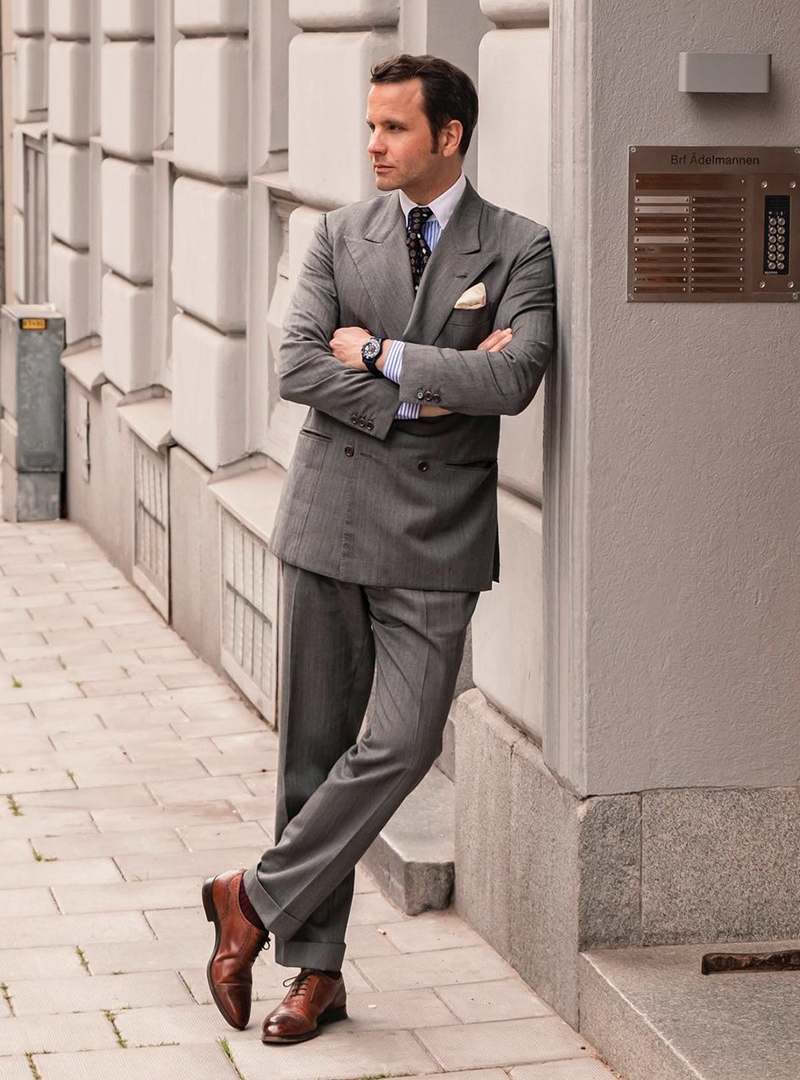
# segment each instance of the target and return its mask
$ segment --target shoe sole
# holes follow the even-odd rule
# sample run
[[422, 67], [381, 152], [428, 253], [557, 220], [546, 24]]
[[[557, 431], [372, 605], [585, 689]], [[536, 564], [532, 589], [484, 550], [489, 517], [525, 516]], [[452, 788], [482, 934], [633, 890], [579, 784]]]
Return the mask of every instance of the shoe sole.
[[221, 1014], [228, 1024], [237, 1030], [244, 1030], [247, 1026], [249, 1019], [244, 1024], [234, 1021], [228, 1013], [217, 994], [212, 978], [211, 969], [219, 947], [221, 932], [221, 927], [213, 898], [213, 886], [215, 878], [209, 878], [204, 883], [202, 889], [202, 897], [203, 907], [208, 921], [212, 922], [215, 928], [215, 941], [211, 956], [206, 968], [207, 980], [212, 998]]
[[317, 1027], [311, 1031], [295, 1037], [262, 1036], [262, 1044], [286, 1044], [306, 1041], [321, 1034], [320, 1028], [324, 1025], [341, 1020], [347, 1019], [346, 1005], [326, 1009], [319, 1017], [317, 1021]]

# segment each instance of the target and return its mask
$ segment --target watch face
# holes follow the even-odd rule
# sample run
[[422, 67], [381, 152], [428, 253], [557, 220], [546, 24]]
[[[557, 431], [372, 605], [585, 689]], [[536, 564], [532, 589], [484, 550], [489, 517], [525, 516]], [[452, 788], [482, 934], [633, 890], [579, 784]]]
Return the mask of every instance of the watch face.
[[377, 359], [381, 350], [381, 344], [376, 338], [371, 338], [366, 341], [362, 347], [362, 356], [365, 361], [371, 361]]

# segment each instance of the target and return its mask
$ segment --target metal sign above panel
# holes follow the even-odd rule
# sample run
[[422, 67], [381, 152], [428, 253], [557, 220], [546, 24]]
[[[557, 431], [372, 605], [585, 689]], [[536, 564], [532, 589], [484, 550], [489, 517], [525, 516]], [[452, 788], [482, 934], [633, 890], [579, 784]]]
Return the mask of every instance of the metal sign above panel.
[[628, 300], [668, 302], [797, 302], [800, 298], [800, 147], [725, 147], [633, 146], [629, 150], [628, 261]]

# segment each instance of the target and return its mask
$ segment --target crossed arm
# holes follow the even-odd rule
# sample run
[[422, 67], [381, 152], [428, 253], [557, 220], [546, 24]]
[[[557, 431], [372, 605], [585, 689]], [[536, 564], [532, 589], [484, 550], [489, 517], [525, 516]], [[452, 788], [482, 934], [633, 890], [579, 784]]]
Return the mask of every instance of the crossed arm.
[[[287, 314], [279, 360], [280, 393], [284, 398], [310, 405], [349, 426], [354, 413], [368, 416], [373, 423], [368, 433], [382, 441], [390, 431], [400, 401], [416, 401], [418, 386], [435, 386], [440, 406], [426, 405], [419, 415], [431, 416], [454, 411], [474, 415], [519, 413], [531, 400], [541, 380], [552, 350], [553, 276], [548, 232], [542, 228], [515, 261], [497, 311], [497, 321], [507, 329], [496, 331], [476, 349], [461, 350], [406, 343], [400, 386], [388, 379], [375, 379], [364, 367], [359, 350], [369, 332], [359, 327], [339, 327], [339, 306], [334, 277], [332, 247], [324, 214], [315, 232]], [[381, 364], [390, 343], [385, 343]]]
[[[338, 328], [329, 343], [333, 355], [344, 365], [355, 370], [368, 371], [361, 357], [361, 347], [371, 336], [367, 330], [357, 327]], [[475, 348], [491, 352], [499, 352], [512, 341], [513, 333], [511, 328], [495, 330]], [[427, 403], [419, 407], [419, 417], [430, 417], [448, 414], [455, 410], [433, 405]], [[375, 364], [382, 372], [393, 342], [390, 338], [383, 342], [381, 353]]]

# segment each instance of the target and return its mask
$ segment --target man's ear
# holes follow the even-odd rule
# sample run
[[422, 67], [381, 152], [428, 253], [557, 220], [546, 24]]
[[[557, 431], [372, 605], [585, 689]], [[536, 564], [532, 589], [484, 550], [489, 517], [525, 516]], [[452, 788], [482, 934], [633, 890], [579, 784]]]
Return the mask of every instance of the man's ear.
[[458, 152], [463, 132], [463, 126], [459, 120], [453, 119], [446, 124], [441, 130], [440, 135], [440, 148], [442, 153], [445, 157], [449, 157]]

